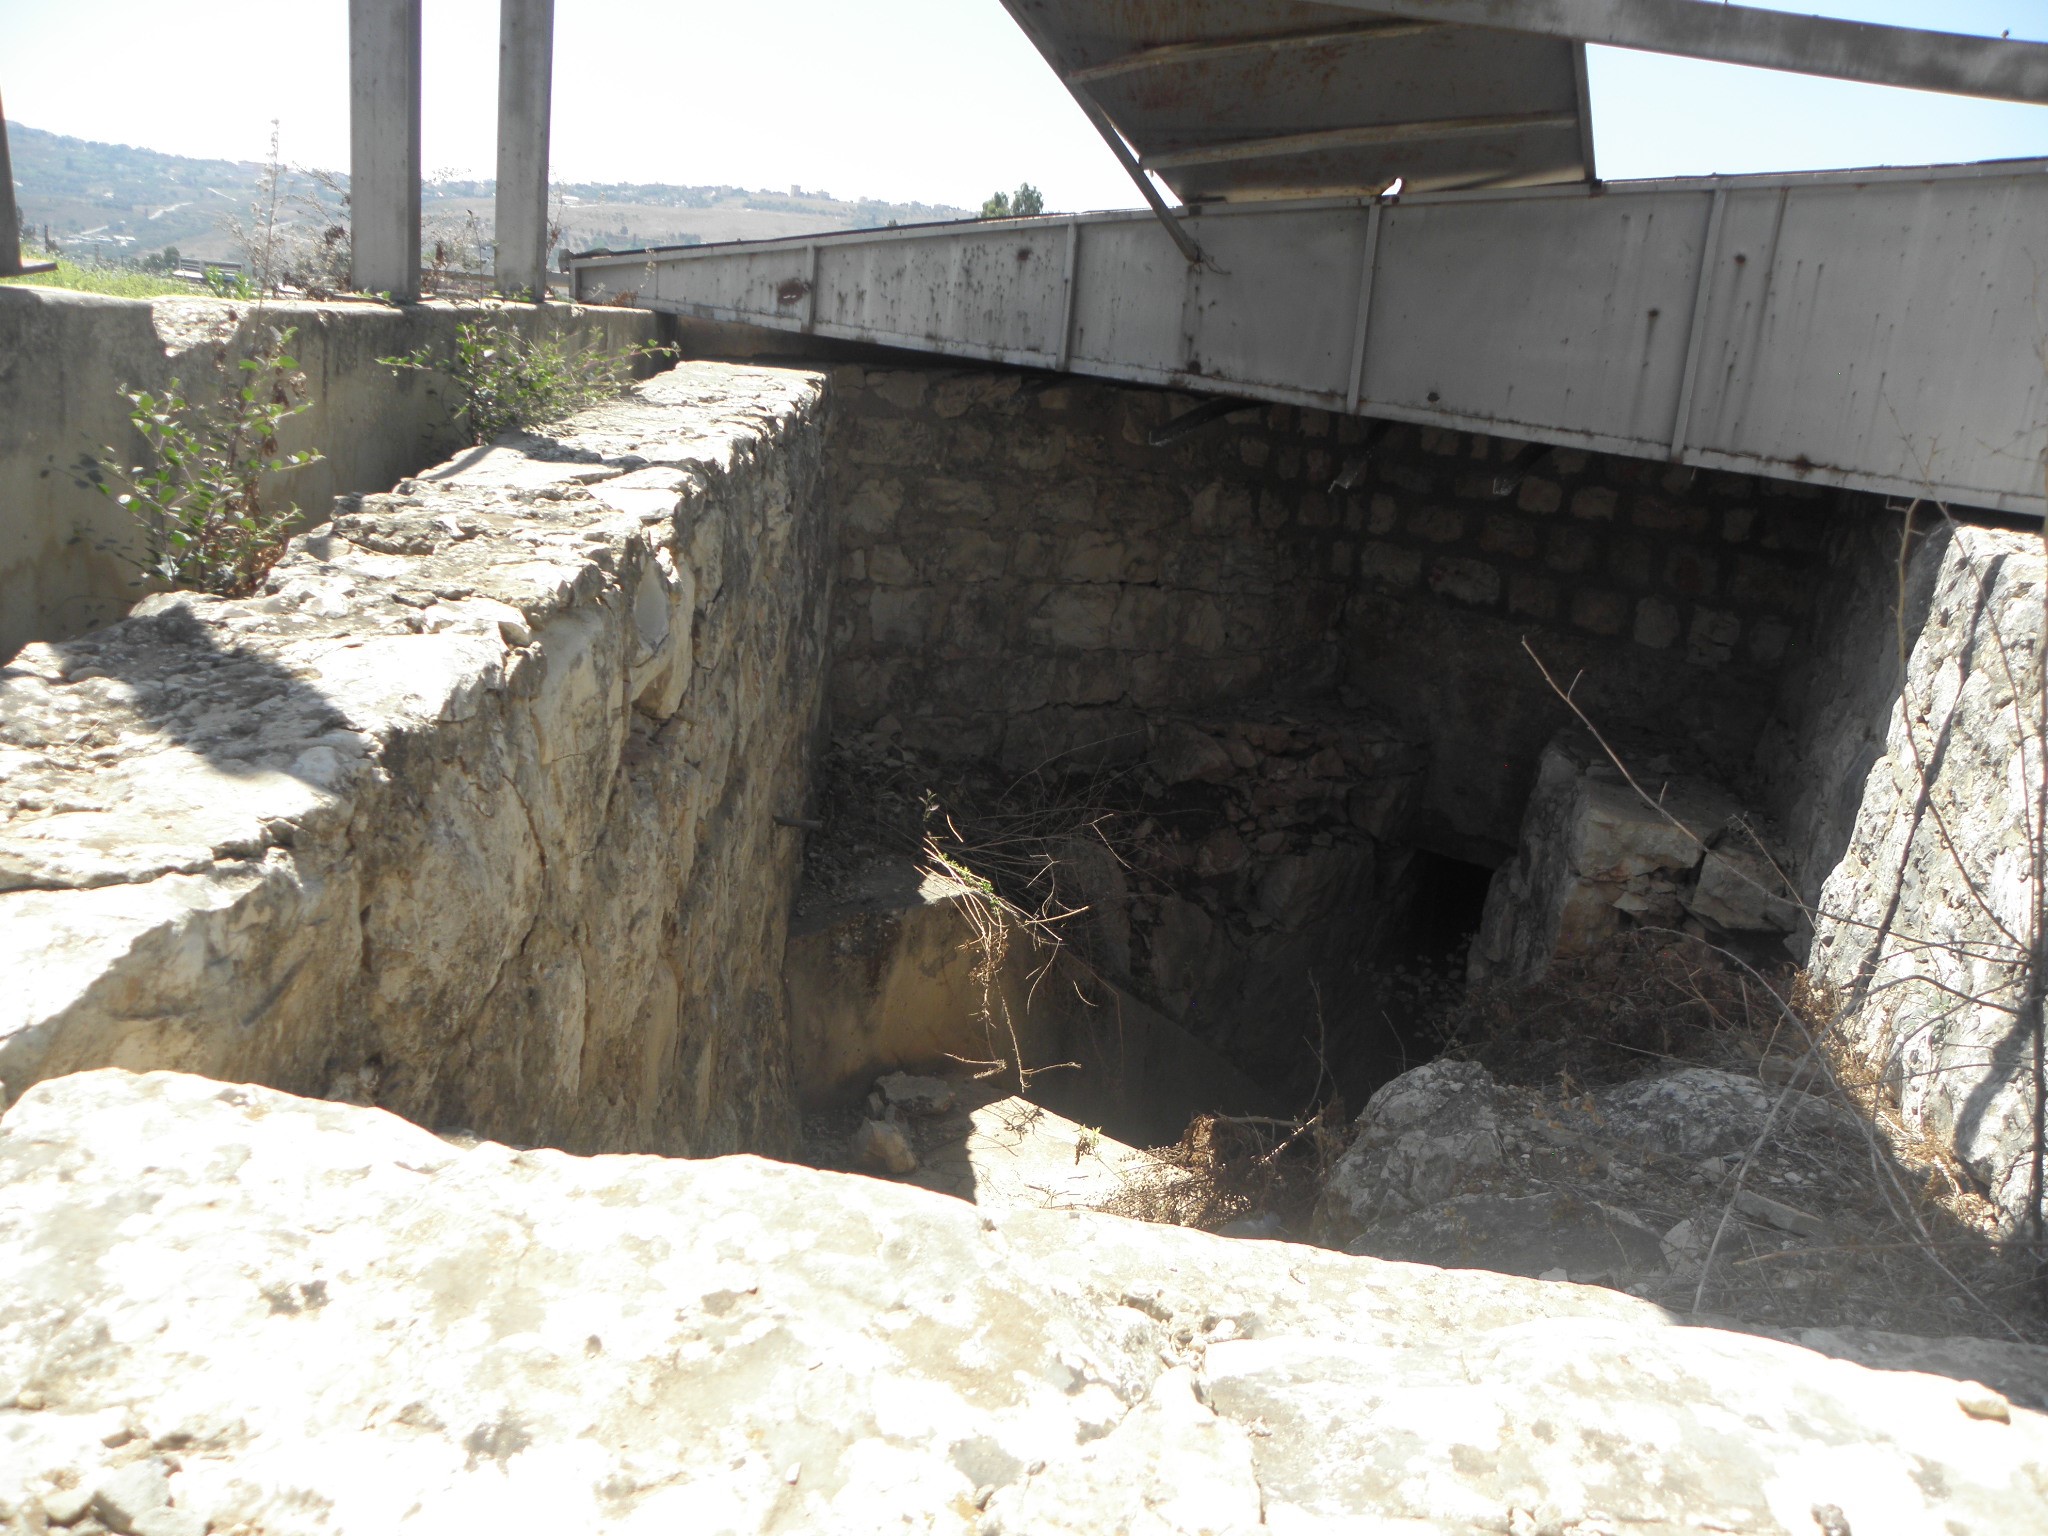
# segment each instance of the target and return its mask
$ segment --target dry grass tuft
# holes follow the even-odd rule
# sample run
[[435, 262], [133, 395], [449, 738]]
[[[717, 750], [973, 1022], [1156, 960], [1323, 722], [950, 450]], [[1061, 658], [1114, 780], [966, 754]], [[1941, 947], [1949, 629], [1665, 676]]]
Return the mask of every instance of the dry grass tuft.
[[1281, 1236], [1305, 1229], [1316, 1198], [1345, 1143], [1341, 1113], [1320, 1112], [1296, 1121], [1268, 1117], [1203, 1115], [1193, 1120], [1177, 1145], [1149, 1150], [1163, 1171], [1157, 1178], [1133, 1177], [1116, 1197], [1101, 1206], [1106, 1211], [1143, 1220], [1215, 1231], [1233, 1223], [1244, 1224], [1255, 1235]]
[[1570, 1082], [1588, 1086], [1624, 1081], [1673, 1062], [1752, 1072], [1774, 1054], [1803, 1050], [1803, 1043], [1788, 1040], [1779, 1007], [1796, 999], [1796, 974], [1788, 963], [1753, 978], [1708, 947], [1684, 935], [1637, 929], [1619, 936], [1588, 955], [1555, 961], [1540, 981], [1476, 985], [1448, 1010], [1438, 1027], [1448, 1051], [1478, 1061], [1504, 1083], [1530, 1085]]
[[[1765, 972], [1739, 957], [1688, 935], [1644, 929], [1622, 935], [1587, 957], [1556, 963], [1540, 982], [1477, 988], [1442, 1021], [1448, 1051], [1477, 1060], [1502, 1081], [1577, 1101], [1585, 1089], [1695, 1064], [1755, 1077], [1773, 1090], [1807, 1092], [1842, 1111], [1832, 1130], [1787, 1114], [1722, 1178], [1701, 1178], [1697, 1166], [1653, 1155], [1629, 1159], [1625, 1204], [1659, 1232], [1685, 1221], [1713, 1242], [1648, 1295], [1674, 1308], [1790, 1327], [1862, 1326], [1929, 1335], [1976, 1333], [2048, 1342], [2048, 1324], [2032, 1301], [2029, 1255], [2001, 1229], [1997, 1211], [1963, 1166], [1928, 1135], [1905, 1126], [1885, 1083], [1836, 1030], [1840, 1001], [1786, 964]], [[1740, 1213], [1743, 1195], [1778, 1201], [1818, 1219], [1826, 1235], [1799, 1239]], [[1614, 1200], [1613, 1166], [1588, 1159], [1583, 1193]]]

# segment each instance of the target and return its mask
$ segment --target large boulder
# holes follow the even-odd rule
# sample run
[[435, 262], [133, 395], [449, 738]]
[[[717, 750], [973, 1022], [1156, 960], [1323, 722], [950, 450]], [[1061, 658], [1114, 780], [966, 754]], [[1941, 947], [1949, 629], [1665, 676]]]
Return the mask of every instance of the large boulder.
[[1681, 927], [1719, 939], [1772, 945], [1797, 928], [1801, 914], [1778, 867], [1757, 847], [1738, 801], [1717, 785], [1697, 777], [1671, 773], [1654, 757], [1636, 765], [1650, 789], [1639, 792], [1597, 743], [1580, 731], [1565, 731], [1546, 746], [1527, 805], [1517, 855], [1495, 872], [1468, 964], [1473, 980], [1525, 981], [1542, 976], [1555, 959], [1583, 956], [1629, 926]]
[[[1854, 1351], [1913, 1369], [1874, 1369], [1784, 1342], [1679, 1325], [1657, 1308], [1609, 1291], [1404, 1265], [1065, 1211], [990, 1213], [928, 1191], [738, 1157], [694, 1162], [455, 1145], [386, 1113], [179, 1075], [98, 1071], [35, 1086], [0, 1123], [0, 1527], [17, 1536], [96, 1510], [143, 1531], [285, 1536], [410, 1532], [1015, 1533], [1680, 1532], [2013, 1532], [2048, 1528], [2048, 1417], [1948, 1371], [1981, 1355], [1859, 1339]], [[2048, 1380], [2042, 1352], [2013, 1347], [2000, 1360]]]
[[1396, 1078], [1376, 1091], [1354, 1124], [1355, 1138], [1333, 1167], [1322, 1191], [1318, 1219], [1325, 1233], [1342, 1236], [1383, 1216], [1406, 1214], [1446, 1198], [1481, 1187], [1499, 1173], [1503, 1160], [1497, 1113], [1498, 1085], [1479, 1063], [1441, 1057]]
[[1350, 1251], [1379, 1257], [1545, 1278], [1622, 1282], [1665, 1269], [1660, 1236], [1622, 1209], [1572, 1193], [1551, 1190], [1527, 1195], [1477, 1194], [1454, 1196], [1413, 1214], [1378, 1223], [1352, 1243]]
[[[1714, 1067], [1681, 1066], [1589, 1091], [1504, 1085], [1477, 1062], [1441, 1057], [1385, 1083], [1354, 1123], [1352, 1141], [1326, 1175], [1312, 1221], [1316, 1238], [1352, 1254], [1618, 1286], [1677, 1303], [1697, 1289], [1705, 1244], [1731, 1199], [1738, 1214], [1786, 1258], [1786, 1234], [1821, 1242], [1829, 1238], [1827, 1221], [1804, 1208], [1824, 1196], [1841, 1202], [1844, 1169], [1859, 1180], [1867, 1173], [1868, 1143], [1850, 1115], [1820, 1097]], [[1768, 1145], [1740, 1191], [1723, 1187], [1729, 1169], [1762, 1142]], [[1790, 1300], [1778, 1295], [1768, 1313], [1782, 1323]], [[1797, 1158], [1779, 1155], [1796, 1143]]]
[[1617, 1140], [1635, 1148], [1684, 1157], [1725, 1156], [1746, 1151], [1768, 1125], [1855, 1133], [1853, 1122], [1831, 1104], [1808, 1093], [1769, 1088], [1757, 1079], [1716, 1068], [1686, 1067], [1608, 1087], [1594, 1094], [1595, 1113], [1604, 1130]]

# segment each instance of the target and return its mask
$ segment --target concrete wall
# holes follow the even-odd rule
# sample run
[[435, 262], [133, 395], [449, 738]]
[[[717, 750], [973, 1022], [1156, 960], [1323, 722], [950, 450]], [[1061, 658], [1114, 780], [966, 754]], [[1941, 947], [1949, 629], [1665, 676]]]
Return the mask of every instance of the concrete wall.
[[89, 1067], [171, 1068], [384, 1105], [423, 1123], [572, 1148], [700, 1153], [789, 1148], [796, 1114], [780, 965], [800, 838], [775, 818], [801, 813], [823, 698], [831, 558], [821, 480], [823, 379], [804, 372], [687, 365], [541, 439], [519, 437], [383, 494], [341, 502], [336, 519], [296, 541], [260, 595], [238, 601], [163, 594], [89, 637], [26, 647], [0, 675], [0, 1071], [10, 1098], [38, 1079]]
[[[1337, 695], [1429, 745], [1432, 761], [1417, 836], [1447, 852], [1494, 863], [1513, 845], [1541, 747], [1569, 717], [1522, 648], [1524, 636], [1602, 723], [1638, 722], [1712, 774], [1738, 782], [1749, 767], [1840, 502], [1832, 493], [1560, 450], [1509, 462], [1517, 443], [1401, 426], [1370, 442], [1371, 422], [1271, 406], [1213, 424], [1166, 448], [1148, 447], [1147, 434], [1197, 401], [1154, 391], [1010, 373], [847, 365], [833, 371], [840, 402], [833, 464], [842, 525], [833, 708], [843, 723], [865, 727], [892, 717], [915, 746], [1026, 767], [1073, 749], [1142, 755], [1148, 715], [1218, 710], [1245, 701]], [[1362, 456], [1367, 462], [1348, 490], [1333, 485]]]
[[[451, 419], [445, 381], [422, 374], [394, 375], [376, 359], [450, 344], [460, 319], [480, 312], [478, 306], [273, 303], [262, 308], [198, 297], [134, 301], [34, 287], [0, 286], [0, 659], [30, 640], [69, 638], [114, 620], [145, 590], [132, 561], [138, 545], [131, 519], [95, 487], [95, 463], [110, 445], [124, 455], [141, 452], [121, 388], [158, 390], [176, 377], [195, 398], [218, 389], [231, 358], [245, 354], [263, 326], [294, 326], [292, 349], [307, 374], [312, 408], [287, 424], [286, 448], [321, 450], [326, 460], [288, 478], [280, 492], [318, 519], [336, 494], [378, 490], [458, 449], [467, 437]], [[587, 334], [613, 348], [658, 339], [660, 317], [628, 310], [508, 307], [502, 312], [525, 331], [541, 325]]]

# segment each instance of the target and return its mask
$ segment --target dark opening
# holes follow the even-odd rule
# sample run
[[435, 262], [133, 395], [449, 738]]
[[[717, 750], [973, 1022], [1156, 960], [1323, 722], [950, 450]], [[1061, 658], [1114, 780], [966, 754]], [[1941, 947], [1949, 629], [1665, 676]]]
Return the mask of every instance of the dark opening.
[[1411, 865], [1408, 949], [1414, 962], [1453, 966], [1461, 976], [1470, 944], [1478, 930], [1493, 872], [1488, 868], [1424, 850], [1415, 851]]
[[1352, 1114], [1386, 1081], [1437, 1056], [1444, 1043], [1437, 1026], [1463, 993], [1468, 950], [1479, 928], [1492, 872], [1485, 867], [1417, 848], [1409, 854], [1375, 938], [1348, 991], [1348, 1029], [1327, 1048], [1329, 1079]]

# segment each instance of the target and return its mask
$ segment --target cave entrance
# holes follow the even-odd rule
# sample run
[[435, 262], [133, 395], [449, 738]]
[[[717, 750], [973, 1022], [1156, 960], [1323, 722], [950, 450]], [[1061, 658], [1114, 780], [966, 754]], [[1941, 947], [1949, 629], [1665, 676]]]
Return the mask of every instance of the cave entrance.
[[[1290, 721], [1167, 735], [1141, 763], [1023, 780], [986, 767], [935, 768], [878, 733], [835, 749], [822, 809], [835, 834], [810, 842], [811, 905], [854, 916], [800, 921], [794, 985], [799, 1061], [813, 1063], [807, 1103], [866, 1092], [876, 1072], [967, 1055], [1082, 1064], [1037, 1078], [1033, 1091], [1144, 1142], [1173, 1141], [1194, 1113], [1294, 1115], [1340, 1100], [1353, 1114], [1379, 1085], [1441, 1050], [1440, 1021], [1463, 992], [1467, 952], [1480, 923], [1491, 871], [1455, 856], [1393, 840], [1403, 798], [1369, 770], [1385, 750], [1352, 725]], [[1012, 912], [1051, 914], [1051, 922], [1014, 925], [992, 970], [986, 939], [996, 897]], [[955, 1034], [985, 1032], [992, 1009], [1004, 1038], [941, 1046]], [[932, 901], [956, 872], [967, 878], [967, 891]], [[847, 877], [878, 857], [886, 874]], [[874, 951], [859, 969], [846, 970], [841, 957]], [[869, 834], [845, 844], [849, 826]]]
[[1493, 871], [1484, 866], [1421, 848], [1406, 851], [1404, 871], [1385, 899], [1377, 942], [1361, 965], [1351, 996], [1352, 1014], [1348, 1031], [1331, 1047], [1328, 1073], [1334, 1088], [1354, 1114], [1384, 1082], [1437, 1056], [1445, 1044], [1441, 1029], [1447, 1013], [1463, 995], [1469, 949], [1479, 929]]
[[[1491, 870], [1424, 848], [1390, 846], [1363, 841], [1250, 864], [1243, 879], [1201, 893], [1209, 904], [1198, 919], [1168, 903], [1157, 923], [1136, 925], [1134, 972], [1175, 983], [1153, 993], [1162, 1008], [1258, 1087], [1272, 1112], [1302, 1115], [1339, 1099], [1351, 1115], [1386, 1081], [1433, 1058], [1443, 1048], [1442, 1022], [1464, 993], [1467, 954], [1481, 921]], [[1285, 903], [1272, 895], [1283, 884], [1298, 893]]]
[[[1288, 1125], [1321, 1112], [1326, 1126], [1348, 1122], [1378, 1087], [1442, 1050], [1441, 1022], [1463, 993], [1467, 952], [1481, 922], [1490, 870], [1399, 839], [1412, 803], [1413, 771], [1369, 722], [1296, 717], [1224, 725], [1175, 733], [1155, 732], [1146, 756], [1023, 778], [996, 765], [932, 763], [880, 731], [834, 744], [806, 853], [806, 881], [785, 960], [796, 1071], [813, 1155], [872, 1170], [889, 1164], [847, 1149], [878, 1120], [892, 1123], [926, 1176], [981, 1198], [1028, 1161], [1028, 1183], [1079, 1201], [1107, 1146], [1187, 1149], [1212, 1116], [1283, 1139]], [[889, 1099], [893, 1072], [937, 1075], [951, 1082], [951, 1117], [898, 1113]]]

